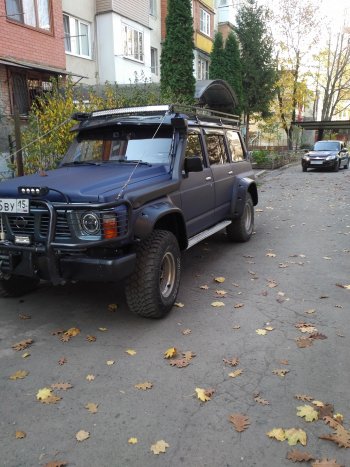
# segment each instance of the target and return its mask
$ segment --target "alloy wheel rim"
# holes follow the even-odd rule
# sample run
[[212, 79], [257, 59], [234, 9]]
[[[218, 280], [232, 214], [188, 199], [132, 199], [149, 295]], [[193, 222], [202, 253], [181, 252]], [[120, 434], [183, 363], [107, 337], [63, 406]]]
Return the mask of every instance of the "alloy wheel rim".
[[170, 296], [173, 291], [175, 283], [176, 277], [176, 262], [173, 254], [169, 252], [166, 252], [162, 260], [160, 270], [159, 286], [162, 297], [167, 298]]

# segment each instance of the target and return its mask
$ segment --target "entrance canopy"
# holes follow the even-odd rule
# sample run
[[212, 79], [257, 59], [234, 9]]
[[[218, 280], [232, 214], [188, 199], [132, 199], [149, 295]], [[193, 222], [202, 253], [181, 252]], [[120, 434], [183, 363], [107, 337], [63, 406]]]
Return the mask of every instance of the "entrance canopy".
[[337, 130], [350, 129], [350, 120], [343, 120], [321, 121], [313, 121], [309, 120], [311, 121], [292, 122], [293, 125], [298, 126], [306, 130]]
[[217, 79], [219, 80], [202, 80], [196, 82], [195, 95], [198, 105], [204, 106], [208, 106], [210, 109], [222, 112], [235, 113], [235, 108], [237, 107], [238, 101], [235, 93], [231, 87], [226, 81]]

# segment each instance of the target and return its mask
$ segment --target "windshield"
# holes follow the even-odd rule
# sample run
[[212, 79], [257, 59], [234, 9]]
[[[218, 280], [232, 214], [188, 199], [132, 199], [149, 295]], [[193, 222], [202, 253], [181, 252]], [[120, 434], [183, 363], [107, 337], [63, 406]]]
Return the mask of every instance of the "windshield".
[[99, 163], [116, 162], [126, 163], [132, 161], [138, 161], [150, 164], [164, 164], [169, 166], [170, 162], [172, 143], [172, 134], [159, 134], [159, 137], [152, 138], [153, 134], [141, 134], [134, 132], [122, 132], [94, 133], [79, 134], [70, 147], [62, 162], [62, 165], [69, 164]]
[[320, 141], [315, 143], [314, 148], [315, 151], [338, 151], [340, 150], [340, 146], [339, 142], [333, 141], [335, 142], [329, 141]]

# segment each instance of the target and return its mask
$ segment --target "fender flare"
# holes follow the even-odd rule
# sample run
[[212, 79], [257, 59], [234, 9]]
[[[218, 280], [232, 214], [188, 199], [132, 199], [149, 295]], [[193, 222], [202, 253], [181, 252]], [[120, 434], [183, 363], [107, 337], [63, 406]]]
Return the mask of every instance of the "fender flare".
[[231, 202], [231, 213], [232, 219], [236, 219], [241, 217], [243, 213], [244, 208], [246, 201], [247, 193], [250, 193], [254, 206], [258, 205], [258, 193], [256, 184], [255, 180], [248, 177], [241, 177], [243, 178], [236, 177], [233, 188]]

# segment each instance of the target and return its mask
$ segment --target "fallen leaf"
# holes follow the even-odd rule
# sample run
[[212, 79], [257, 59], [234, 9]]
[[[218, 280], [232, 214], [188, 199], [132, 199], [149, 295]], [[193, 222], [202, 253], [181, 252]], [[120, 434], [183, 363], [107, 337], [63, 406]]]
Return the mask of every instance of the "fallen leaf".
[[283, 365], [289, 365], [289, 361], [287, 360], [280, 360], [279, 363]]
[[270, 404], [269, 401], [266, 400], [258, 396], [256, 396], [255, 398], [254, 396], [254, 401], [260, 404], [261, 405], [265, 405], [265, 406]]
[[71, 328], [64, 332], [64, 335], [71, 337], [74, 337], [80, 334], [80, 329], [76, 328], [72, 327], [74, 328]]
[[326, 403], [324, 406], [320, 407], [318, 407], [319, 419], [323, 419], [326, 417], [333, 417], [334, 410], [334, 406], [331, 404]]
[[193, 358], [197, 356], [196, 355], [194, 352], [190, 351], [185, 351], [187, 352], [183, 352], [182, 354], [185, 359], [189, 361]]
[[203, 402], [209, 401], [211, 400], [210, 396], [209, 396], [206, 394], [206, 390], [201, 388], [195, 388], [195, 390], [197, 394], [197, 398]]
[[191, 332], [191, 329], [187, 329], [189, 328], [185, 329], [182, 331], [183, 336], [184, 335], [188, 335], [191, 334], [192, 330]]
[[238, 303], [234, 305], [235, 310], [236, 309], [244, 307], [244, 304], [242, 303]]
[[21, 431], [16, 431], [15, 434], [16, 439], [23, 439], [28, 435], [25, 432]]
[[311, 466], [314, 467], [345, 467], [344, 464], [338, 464], [336, 460], [337, 459], [328, 459], [327, 458], [320, 460], [316, 460], [316, 462], [312, 463]]
[[110, 360], [106, 361], [106, 364], [109, 366], [111, 366], [115, 364], [115, 361], [113, 360]]
[[87, 403], [85, 407], [89, 412], [93, 414], [97, 413], [98, 409], [98, 404], [92, 403]]
[[156, 444], [151, 445], [151, 450], [155, 455], [159, 455], [161, 453], [165, 453], [167, 448], [169, 448], [170, 447], [168, 443], [163, 440], [160, 440], [155, 443]]
[[235, 357], [234, 358], [228, 359], [224, 358], [223, 361], [224, 363], [233, 367], [237, 366], [239, 363], [239, 358]]
[[67, 359], [65, 357], [61, 357], [58, 361], [58, 364], [62, 366], [63, 365], [66, 363], [67, 363]]
[[108, 328], [104, 327], [100, 327], [97, 329], [101, 332], [107, 332], [108, 330]]
[[56, 384], [52, 384], [51, 387], [53, 389], [59, 390], [63, 390], [65, 391], [73, 387], [70, 383], [54, 383]]
[[297, 445], [298, 442], [304, 446], [306, 445], [307, 441], [307, 437], [306, 432], [300, 429], [290, 428], [292, 429], [285, 430], [285, 436], [288, 443], [291, 446]]
[[91, 335], [87, 335], [86, 340], [89, 342], [94, 342], [96, 341], [96, 337]]
[[22, 356], [22, 358], [28, 358], [31, 354], [29, 352], [25, 352]]
[[112, 312], [116, 312], [118, 307], [118, 305], [113, 303], [111, 304], [109, 304], [107, 308], [108, 310], [108, 311]]
[[36, 396], [37, 400], [44, 400], [51, 396], [51, 395], [53, 391], [51, 388], [43, 388], [39, 390]]
[[269, 252], [264, 256], [272, 258], [276, 257], [276, 254], [271, 252]]
[[10, 376], [9, 379], [14, 380], [20, 379], [24, 379], [29, 373], [28, 371], [23, 370], [19, 370]]
[[288, 268], [289, 266], [289, 264], [287, 263], [280, 263], [279, 266], [279, 268]]
[[34, 342], [33, 339], [25, 339], [13, 345], [12, 346], [13, 349], [17, 351], [21, 351], [29, 347]]
[[238, 432], [242, 432], [246, 430], [249, 426], [250, 422], [248, 417], [242, 414], [236, 413], [238, 414], [234, 414], [230, 415], [229, 420], [234, 426], [236, 431]]
[[164, 358], [167, 359], [175, 357], [177, 354], [177, 349], [174, 347], [170, 348], [168, 348], [164, 353]]
[[312, 314], [316, 312], [316, 310], [314, 309], [309, 309], [304, 312], [307, 314]]
[[323, 258], [323, 259], [327, 260], [331, 260], [333, 258], [325, 256], [321, 258]]
[[276, 369], [272, 371], [272, 373], [278, 376], [283, 378], [288, 372], [289, 374], [289, 370], [285, 369]]
[[234, 330], [238, 330], [242, 327], [239, 325], [235, 325], [231, 328]]
[[87, 440], [90, 436], [90, 433], [86, 431], [82, 430], [81, 430], [77, 432], [75, 438], [80, 442]]
[[271, 432], [265, 433], [271, 438], [273, 438], [279, 441], [284, 441], [286, 438], [285, 434], [285, 430], [281, 428], [275, 428], [270, 431]]
[[337, 286], [344, 289], [350, 290], [350, 284], [348, 285], [336, 284], [336, 286]]
[[314, 398], [311, 396], [298, 394], [294, 397], [298, 400], [300, 400], [306, 402], [306, 401], [309, 402], [313, 400]]
[[153, 383], [149, 382], [145, 381], [147, 382], [137, 384], [134, 386], [135, 388], [140, 390], [144, 390], [144, 391], [152, 388], [153, 387]]
[[327, 416], [323, 418], [325, 422], [330, 425], [333, 430], [335, 430], [332, 434], [319, 436], [320, 439], [328, 440], [336, 443], [339, 447], [350, 448], [350, 431], [346, 430], [339, 422], [330, 417]]
[[52, 461], [47, 463], [42, 467], [64, 467], [68, 465], [69, 464], [65, 461]]
[[131, 349], [128, 349], [124, 352], [131, 356], [135, 356], [137, 353], [135, 350]]
[[132, 445], [133, 445], [137, 444], [138, 440], [136, 437], [132, 437], [128, 439], [128, 443]]
[[228, 292], [224, 290], [216, 290], [215, 293], [219, 296], [223, 296], [227, 295]]
[[302, 417], [308, 422], [311, 422], [315, 420], [318, 420], [318, 413], [313, 407], [308, 405], [303, 405], [305, 406], [301, 406], [297, 407], [297, 416]]
[[179, 302], [175, 302], [174, 305], [175, 306], [181, 308], [183, 308], [185, 305], [183, 303]]
[[235, 370], [235, 371], [228, 374], [228, 376], [232, 377], [233, 378], [234, 378], [241, 375], [243, 372], [243, 370], [241, 369], [237, 369], [239, 370]]
[[169, 361], [169, 363], [171, 366], [175, 366], [178, 368], [182, 368], [187, 367], [190, 363], [188, 359], [184, 358], [180, 359], [173, 359]]
[[45, 404], [55, 404], [61, 400], [61, 398], [54, 394], [51, 395], [45, 399], [44, 398], [41, 402]]
[[265, 335], [267, 334], [267, 330], [265, 329], [257, 329], [256, 332], [258, 335]]
[[225, 278], [223, 277], [217, 277], [213, 280], [218, 283], [222, 283], [225, 282]]
[[269, 280], [268, 283], [268, 287], [270, 288], [274, 288], [278, 286], [277, 282], [273, 280]]
[[266, 326], [264, 329], [270, 332], [274, 330], [275, 329], [271, 326]]
[[303, 333], [308, 333], [313, 334], [311, 333], [316, 333], [317, 331], [316, 327], [312, 326], [302, 326], [304, 327], [300, 327], [299, 330]]
[[292, 460], [294, 463], [297, 462], [307, 462], [311, 460], [314, 460], [314, 456], [307, 452], [297, 451], [299, 450], [295, 450], [293, 451], [289, 451], [287, 454], [287, 458], [288, 460]]
[[209, 286], [207, 285], [203, 285], [199, 287], [201, 288], [199, 289], [208, 290], [209, 288]]
[[19, 314], [19, 319], [23, 320], [27, 320], [31, 319], [31, 316], [26, 314]]
[[308, 337], [301, 337], [296, 339], [295, 338], [297, 346], [300, 348], [304, 348], [312, 346], [314, 340]]
[[211, 303], [211, 306], [216, 307], [223, 307], [226, 305], [222, 302], [218, 301], [215, 301]]
[[322, 401], [314, 400], [312, 401], [313, 405], [315, 405], [317, 407], [324, 407], [325, 405]]
[[86, 376], [86, 380], [90, 382], [94, 381], [95, 380], [95, 376], [91, 374], [90, 374]]

